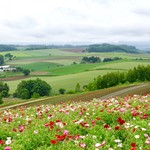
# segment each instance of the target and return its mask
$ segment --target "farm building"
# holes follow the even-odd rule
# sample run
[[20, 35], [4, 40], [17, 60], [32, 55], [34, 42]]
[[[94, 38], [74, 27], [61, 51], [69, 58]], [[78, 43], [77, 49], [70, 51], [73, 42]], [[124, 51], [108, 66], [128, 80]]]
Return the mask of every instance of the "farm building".
[[0, 72], [7, 71], [12, 71], [17, 69], [15, 68], [11, 68], [10, 65], [6, 65], [4, 66], [0, 66]]

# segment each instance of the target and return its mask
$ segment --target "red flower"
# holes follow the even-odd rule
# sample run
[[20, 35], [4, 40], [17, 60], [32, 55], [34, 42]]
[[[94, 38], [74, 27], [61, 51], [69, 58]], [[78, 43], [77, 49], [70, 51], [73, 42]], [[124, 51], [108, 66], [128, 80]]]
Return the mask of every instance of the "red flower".
[[136, 150], [136, 147], [132, 147], [132, 148], [129, 149], [131, 150]]
[[136, 143], [132, 142], [134, 143], [131, 143], [132, 148], [133, 147], [136, 147]]
[[148, 118], [148, 114], [144, 114], [141, 118], [141, 119], [145, 119]]
[[96, 120], [101, 120], [101, 118], [99, 117], [97, 117]]
[[105, 129], [109, 128], [109, 125], [108, 124], [104, 124], [104, 128], [107, 128]]
[[121, 125], [125, 123], [125, 119], [124, 121], [120, 116], [117, 120], [117, 122]]
[[119, 126], [115, 126], [115, 130], [119, 130], [120, 126], [118, 125]]
[[55, 140], [51, 140], [50, 142], [51, 144], [55, 144], [59, 141]]
[[14, 130], [12, 131], [17, 132], [17, 129], [15, 128], [12, 129]]
[[0, 145], [4, 145], [6, 143], [2, 140], [0, 140]]
[[133, 128], [133, 132], [137, 131], [136, 130], [136, 128]]
[[140, 113], [138, 112], [133, 112], [132, 115], [134, 117], [138, 116]]

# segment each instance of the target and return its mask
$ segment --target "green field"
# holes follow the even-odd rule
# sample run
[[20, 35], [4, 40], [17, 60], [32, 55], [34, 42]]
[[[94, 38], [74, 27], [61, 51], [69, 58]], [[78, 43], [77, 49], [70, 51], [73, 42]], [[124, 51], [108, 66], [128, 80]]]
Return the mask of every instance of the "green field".
[[[139, 54], [117, 53], [85, 53], [77, 52], [65, 51], [61, 49], [49, 49], [45, 50], [38, 50], [22, 51], [24, 50], [18, 51], [13, 51], [9, 53], [13, 54], [16, 58], [17, 59], [11, 61], [7, 61], [6, 64], [8, 64], [22, 67], [28, 69], [33, 70], [35, 73], [33, 77], [31, 71], [31, 77], [25, 80], [34, 79], [38, 77], [44, 80], [52, 86], [52, 94], [57, 94], [60, 88], [65, 88], [67, 92], [68, 91], [70, 90], [74, 90], [77, 83], [81, 83], [80, 84], [81, 87], [87, 84], [99, 75], [103, 75], [107, 73], [107, 72], [118, 71], [126, 71], [140, 64], [142, 65], [146, 65], [150, 64], [149, 60], [150, 56], [149, 54]], [[102, 58], [102, 59], [106, 57], [119, 57], [124, 58], [124, 60], [118, 61], [114, 61], [105, 63], [101, 62], [102, 63], [88, 64], [80, 64], [80, 62], [83, 56], [98, 56]], [[18, 84], [22, 80], [15, 80], [13, 81], [7, 81], [8, 84], [10, 88], [10, 93], [12, 94], [15, 90]], [[43, 75], [42, 72], [46, 72], [46, 76], [45, 76], [40, 76], [40, 72]], [[140, 59], [141, 57], [143, 60], [136, 60], [136, 58]], [[73, 65], [73, 62], [77, 62], [77, 64]], [[2, 52], [0, 53], [4, 55], [6, 53]]]
[[[108, 72], [116, 71], [121, 68], [126, 70], [129, 69], [133, 68], [133, 67], [138, 65], [141, 64], [146, 65], [150, 63], [144, 62], [143, 63], [137, 62], [122, 62], [120, 63], [108, 64], [107, 62], [106, 64], [99, 67], [95, 68], [95, 70], [89, 71], [83, 71], [82, 73], [81, 69], [80, 72], [81, 73], [68, 74], [69, 72], [66, 70], [65, 69], [61, 71], [60, 69], [60, 73], [62, 74], [58, 74], [61, 76], [56, 76], [52, 77], [48, 76], [42, 77], [38, 77], [41, 79], [45, 81], [51, 85], [53, 90], [52, 91], [53, 94], [56, 94], [60, 88], [64, 88], [68, 91], [70, 90], [74, 90], [77, 83], [80, 83], [81, 88], [82, 86], [87, 84], [99, 75], [103, 75], [107, 73]], [[21, 82], [20, 80], [17, 80], [13, 81], [7, 81], [7, 82], [10, 87], [10, 93], [13, 93], [15, 90], [19, 82]], [[32, 77], [28, 79], [36, 79], [36, 77]], [[73, 73], [74, 70], [77, 71], [79, 71], [80, 70], [78, 70], [73, 69], [72, 72]], [[61, 75], [64, 74], [65, 74], [66, 72], [66, 75]], [[121, 70], [119, 71], [123, 71], [125, 70]], [[85, 66], [87, 66], [86, 64]], [[59, 70], [58, 71], [59, 73]]]

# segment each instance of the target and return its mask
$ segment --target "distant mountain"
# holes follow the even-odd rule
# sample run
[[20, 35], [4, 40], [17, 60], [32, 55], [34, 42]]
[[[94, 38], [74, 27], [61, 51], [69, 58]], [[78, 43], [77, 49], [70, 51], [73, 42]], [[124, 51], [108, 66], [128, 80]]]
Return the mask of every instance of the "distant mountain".
[[119, 52], [134, 53], [140, 53], [142, 52], [135, 47], [136, 46], [121, 45], [114, 45], [105, 43], [103, 44], [95, 44], [89, 45], [87, 49], [85, 49], [89, 52]]
[[0, 52], [5, 51], [11, 51], [16, 50], [15, 46], [10, 45], [6, 45], [0, 44]]
[[79, 48], [87, 46], [86, 47], [88, 46], [84, 45], [78, 45], [80, 46], [76, 45], [78, 46], [74, 45], [29, 45], [25, 46], [28, 47], [24, 49], [27, 50], [35, 50], [44, 49], [48, 49], [61, 48]]

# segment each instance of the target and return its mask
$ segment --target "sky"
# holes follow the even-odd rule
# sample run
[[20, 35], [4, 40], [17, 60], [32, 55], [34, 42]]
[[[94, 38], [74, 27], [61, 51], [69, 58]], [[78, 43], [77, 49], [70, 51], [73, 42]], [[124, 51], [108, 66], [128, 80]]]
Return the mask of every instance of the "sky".
[[0, 0], [0, 44], [76, 44], [74, 45], [81, 44], [104, 43], [138, 42], [150, 42], [150, 0]]

